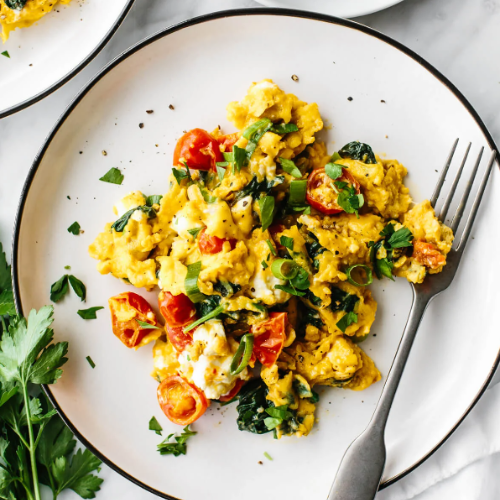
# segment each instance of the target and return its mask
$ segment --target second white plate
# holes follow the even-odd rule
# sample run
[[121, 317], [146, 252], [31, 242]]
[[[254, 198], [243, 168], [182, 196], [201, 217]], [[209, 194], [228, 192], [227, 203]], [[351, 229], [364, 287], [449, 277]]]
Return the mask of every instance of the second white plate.
[[[378, 152], [399, 159], [409, 170], [408, 183], [416, 202], [430, 196], [449, 150], [456, 137], [473, 143], [473, 155], [481, 146], [494, 147], [492, 139], [468, 103], [445, 78], [410, 51], [380, 34], [352, 22], [316, 15], [260, 9], [217, 13], [165, 30], [128, 51], [93, 80], [57, 124], [31, 170], [22, 198], [14, 237], [13, 264], [16, 299], [24, 314], [49, 302], [49, 287], [66, 272], [65, 265], [88, 286], [87, 306], [107, 306], [108, 297], [132, 288], [109, 276], [100, 276], [86, 250], [106, 222], [114, 220], [112, 205], [132, 189], [156, 195], [166, 192], [175, 142], [184, 130], [199, 127], [211, 130], [219, 124], [227, 133], [233, 130], [225, 118], [227, 102], [241, 99], [251, 82], [269, 78], [307, 102], [316, 102], [328, 126], [322, 137], [332, 152], [353, 139], [368, 143]], [[112, 334], [108, 311], [99, 311], [97, 320], [84, 321], [75, 314], [82, 304], [72, 295], [55, 306], [55, 338], [69, 340], [70, 350], [62, 379], [50, 390], [56, 405], [80, 439], [115, 469], [153, 492], [186, 500], [251, 500], [268, 491], [290, 500], [325, 499], [345, 448], [368, 422], [381, 390], [383, 381], [360, 393], [335, 388], [321, 391], [318, 426], [308, 438], [273, 440], [271, 435], [255, 435], [237, 430], [235, 404], [220, 409], [215, 403], [193, 427], [199, 432], [190, 442], [186, 457], [159, 456], [155, 448], [161, 439], [148, 429], [149, 419], [155, 414], [167, 434], [180, 430], [163, 416], [156, 400], [156, 382], [149, 376], [152, 366], [151, 345], [134, 352], [126, 349]], [[495, 168], [461, 267], [453, 285], [431, 304], [422, 324], [391, 413], [386, 436], [388, 452], [384, 481], [387, 485], [419, 464], [445, 440], [479, 397], [499, 359], [500, 339], [492, 313], [498, 305], [499, 239], [500, 196], [500, 172]], [[373, 291], [379, 305], [372, 336], [362, 345], [386, 377], [407, 317], [411, 296], [407, 282], [379, 281]], [[110, 167], [119, 167], [126, 177], [121, 187], [98, 181]], [[85, 233], [75, 237], [66, 230], [76, 220]], [[92, 370], [84, 357], [91, 356], [97, 366]], [[155, 292], [145, 295], [154, 305]], [[263, 458], [267, 451], [275, 460]]]

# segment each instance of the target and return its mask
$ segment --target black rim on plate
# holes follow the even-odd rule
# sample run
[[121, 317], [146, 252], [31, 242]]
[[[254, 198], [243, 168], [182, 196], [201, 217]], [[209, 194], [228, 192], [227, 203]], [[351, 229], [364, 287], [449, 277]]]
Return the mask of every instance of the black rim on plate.
[[0, 111], [0, 119], [4, 118], [10, 115], [18, 112], [40, 101], [65, 84], [74, 77], [98, 55], [118, 29], [126, 17], [132, 6], [135, 0], [128, 0], [126, 5], [113, 25], [109, 30], [104, 37], [88, 56], [81, 61], [73, 70], [41, 92], [32, 97], [25, 100], [15, 105]]
[[[390, 37], [362, 24], [349, 20], [321, 14], [288, 9], [254, 8], [250, 9], [238, 9], [222, 11], [197, 17], [162, 30], [137, 43], [118, 56], [106, 66], [82, 89], [59, 119], [35, 158], [23, 188], [14, 226], [12, 252], [13, 285], [15, 302], [19, 314], [23, 314], [19, 289], [18, 266], [18, 254], [20, 230], [24, 206], [34, 177], [46, 151], [60, 128], [74, 109], [93, 87], [97, 83], [116, 66], [136, 52], [162, 38], [183, 29], [221, 18], [262, 15], [269, 15], [301, 18], [341, 25], [364, 33], [385, 42], [413, 59], [428, 71], [454, 94], [479, 126], [491, 149], [496, 150], [495, 142], [478, 114], [459, 90], [440, 72], [415, 52]], [[77, 429], [58, 404], [48, 386], [43, 386], [46, 394], [64, 421], [82, 443], [111, 468], [129, 480], [148, 491], [168, 500], [179, 500], [149, 486], [127, 473], [96, 449]], [[456, 423], [436, 446], [410, 467], [382, 483], [380, 489], [385, 488], [402, 478], [418, 467], [441, 447], [444, 442], [451, 436], [479, 400], [488, 386], [500, 362], [500, 350], [492, 367], [482, 386], [467, 409]]]

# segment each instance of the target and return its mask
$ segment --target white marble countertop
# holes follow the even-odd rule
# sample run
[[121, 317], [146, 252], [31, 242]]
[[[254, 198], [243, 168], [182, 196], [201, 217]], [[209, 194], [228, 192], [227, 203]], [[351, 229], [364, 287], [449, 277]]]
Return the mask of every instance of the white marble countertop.
[[[453, 82], [465, 95], [481, 116], [498, 144], [500, 140], [500, 56], [500, 0], [406, 0], [402, 3], [385, 11], [356, 19], [404, 43], [425, 58]], [[105, 64], [129, 46], [157, 30], [195, 16], [222, 9], [260, 6], [252, 0], [137, 0], [126, 20], [113, 39], [96, 59], [68, 84], [41, 102], [17, 114], [0, 121], [0, 239], [10, 254], [11, 233], [16, 210], [23, 183], [37, 151], [56, 120], [80, 88]], [[100, 475], [105, 479], [98, 500], [146, 500], [154, 497], [105, 467]], [[482, 492], [481, 500], [492, 500], [499, 497]], [[61, 495], [60, 499], [77, 499], [77, 495], [70, 493]], [[443, 486], [440, 498], [449, 498]], [[443, 446], [450, 446], [452, 439]]]

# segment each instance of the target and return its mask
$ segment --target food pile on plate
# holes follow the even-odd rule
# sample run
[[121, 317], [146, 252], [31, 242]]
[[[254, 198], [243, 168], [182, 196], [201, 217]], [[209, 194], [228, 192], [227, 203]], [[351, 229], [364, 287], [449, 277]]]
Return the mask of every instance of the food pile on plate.
[[221, 131], [190, 130], [178, 140], [168, 193], [160, 195], [131, 192], [115, 205], [116, 220], [106, 225], [89, 249], [100, 273], [112, 275], [138, 288], [159, 289], [158, 301], [164, 327], [147, 301], [135, 292], [125, 292], [109, 300], [113, 331], [127, 347], [137, 348], [153, 341], [154, 376], [158, 381], [158, 401], [168, 419], [184, 426], [201, 417], [211, 402], [238, 401], [238, 428], [256, 433], [305, 436], [312, 430], [319, 397], [315, 386], [362, 390], [381, 379], [378, 369], [359, 344], [368, 337], [378, 307], [368, 288], [374, 279], [401, 277], [420, 284], [428, 273], [441, 272], [453, 240], [452, 231], [438, 221], [428, 200], [414, 206], [403, 182], [408, 170], [396, 160], [381, 160], [366, 143], [351, 142], [332, 154], [314, 136], [324, 127], [317, 104], [307, 104], [267, 79], [252, 85], [242, 101], [228, 104], [228, 118], [239, 131], [225, 136]]

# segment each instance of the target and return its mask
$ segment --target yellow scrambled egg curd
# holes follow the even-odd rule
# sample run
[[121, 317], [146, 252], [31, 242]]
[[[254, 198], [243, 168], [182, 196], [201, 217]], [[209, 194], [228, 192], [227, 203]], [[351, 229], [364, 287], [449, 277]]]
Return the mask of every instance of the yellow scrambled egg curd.
[[18, 28], [25, 28], [30, 26], [39, 20], [53, 9], [59, 4], [67, 4], [72, 0], [29, 0], [25, 1], [21, 0], [0, 0], [0, 25], [2, 29], [0, 36], [3, 42], [6, 42], [9, 37], [10, 32]]
[[[441, 272], [454, 239], [451, 230], [438, 220], [428, 200], [414, 205], [404, 181], [408, 170], [396, 160], [380, 160], [366, 143], [352, 142], [330, 156], [324, 143], [315, 142], [315, 134], [324, 126], [316, 104], [308, 104], [281, 90], [271, 79], [252, 84], [242, 101], [228, 104], [228, 118], [239, 131], [225, 136], [219, 128], [211, 134], [195, 129], [180, 139], [198, 137], [201, 145], [196, 149], [194, 142], [185, 146], [182, 158], [174, 167], [168, 192], [153, 199], [136, 190], [115, 205], [115, 222], [107, 224], [88, 251], [98, 262], [98, 270], [150, 290], [156, 285], [174, 298], [184, 297], [194, 312], [190, 320], [197, 323], [184, 332], [186, 325], [169, 330], [169, 312], [165, 313], [167, 337], [159, 337], [153, 350], [154, 375], [160, 382], [177, 374], [201, 391], [209, 401], [234, 396], [242, 384], [238, 407], [238, 428], [258, 433], [274, 431], [276, 436], [306, 436], [313, 427], [318, 396], [313, 387], [320, 386], [364, 390], [381, 378], [380, 372], [359, 344], [369, 336], [378, 306], [367, 286], [374, 280], [401, 276], [420, 284], [428, 273]], [[251, 367], [260, 367], [260, 376], [247, 383], [252, 376]], [[311, 176], [324, 172], [321, 176], [311, 190]], [[199, 163], [206, 162], [207, 170], [200, 170]]]

